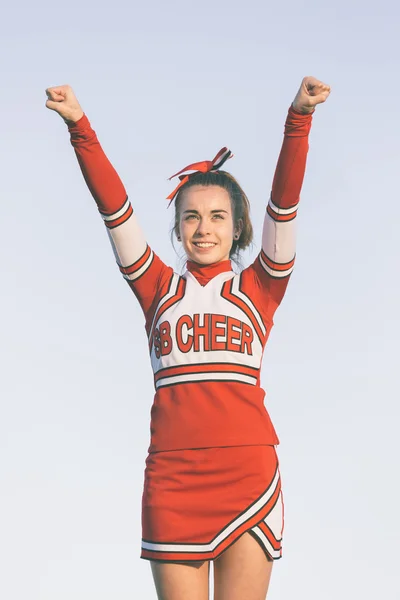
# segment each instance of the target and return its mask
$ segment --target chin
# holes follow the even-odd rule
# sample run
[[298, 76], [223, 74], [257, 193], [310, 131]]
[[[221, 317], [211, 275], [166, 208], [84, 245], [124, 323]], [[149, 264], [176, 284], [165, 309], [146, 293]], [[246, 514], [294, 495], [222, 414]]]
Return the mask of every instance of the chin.
[[193, 254], [190, 256], [188, 256], [189, 260], [190, 260], [199, 264], [206, 265], [214, 264], [215, 263], [219, 262], [224, 259], [223, 258], [219, 253], [217, 254], [210, 253], [209, 255]]
[[219, 262], [218, 259], [215, 259], [203, 257], [198, 257], [191, 259], [195, 262], [199, 264], [205, 265], [209, 265], [214, 263]]

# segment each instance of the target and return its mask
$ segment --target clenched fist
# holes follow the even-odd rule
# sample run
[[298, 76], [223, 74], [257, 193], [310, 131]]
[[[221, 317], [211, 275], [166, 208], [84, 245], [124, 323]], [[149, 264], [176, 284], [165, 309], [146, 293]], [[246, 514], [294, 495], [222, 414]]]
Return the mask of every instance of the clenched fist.
[[69, 85], [63, 85], [61, 86], [51, 87], [46, 90], [46, 94], [48, 98], [46, 102], [46, 107], [57, 112], [64, 120], [66, 122], [77, 122], [84, 114], [78, 101], [72, 89]]
[[316, 105], [325, 102], [330, 93], [330, 86], [320, 81], [313, 77], [305, 77], [303, 80], [295, 98], [293, 102], [293, 108], [299, 112], [304, 113], [312, 113]]

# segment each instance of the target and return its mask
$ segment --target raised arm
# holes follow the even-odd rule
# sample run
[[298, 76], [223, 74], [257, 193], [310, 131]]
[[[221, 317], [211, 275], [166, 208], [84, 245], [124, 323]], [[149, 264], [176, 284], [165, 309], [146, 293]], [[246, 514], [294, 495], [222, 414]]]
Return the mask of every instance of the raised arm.
[[305, 171], [308, 148], [308, 136], [311, 128], [312, 116], [316, 105], [325, 101], [330, 92], [330, 87], [311, 77], [306, 77], [303, 81], [293, 103], [289, 109], [285, 125], [284, 138], [273, 181], [272, 190], [265, 215], [262, 239], [262, 249], [253, 266], [257, 274], [259, 292], [263, 299], [264, 309], [267, 314], [267, 319], [271, 320], [276, 309], [283, 297], [294, 265], [296, 250], [296, 230], [297, 212]]
[[103, 151], [96, 134], [82, 110], [70, 86], [60, 86], [46, 90], [48, 98], [46, 105], [49, 109], [57, 111], [67, 124], [71, 138], [71, 143], [74, 148], [82, 173], [104, 221], [119, 269], [138, 298], [145, 313], [148, 314], [163, 280], [168, 278], [173, 270], [165, 266], [149, 247], [139, 226], [121, 179]]

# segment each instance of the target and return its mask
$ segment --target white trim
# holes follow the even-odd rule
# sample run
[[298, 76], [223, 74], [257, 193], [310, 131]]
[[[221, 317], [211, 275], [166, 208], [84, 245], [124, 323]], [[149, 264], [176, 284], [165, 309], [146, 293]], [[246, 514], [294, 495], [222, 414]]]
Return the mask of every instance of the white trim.
[[150, 329], [150, 339], [151, 339], [156, 321], [157, 316], [159, 311], [164, 304], [177, 293], [180, 277], [178, 273], [173, 273], [172, 278], [170, 285], [170, 289], [168, 293], [160, 299], [156, 309], [154, 315]]
[[270, 542], [261, 529], [257, 526], [255, 526], [252, 530], [257, 536], [260, 540], [272, 558], [277, 559], [275, 558], [280, 558], [281, 555], [280, 550], [276, 550], [271, 544]]
[[271, 197], [268, 204], [274, 212], [280, 215], [289, 215], [295, 213], [298, 209], [299, 204], [298, 202], [295, 206], [288, 208], [280, 208], [273, 203]]
[[201, 373], [181, 374], [169, 377], [161, 378], [155, 383], [156, 389], [177, 383], [197, 381], [207, 381], [212, 380], [225, 381], [223, 380], [236, 381], [242, 383], [247, 383], [253, 385], [257, 385], [257, 375], [253, 376], [248, 375], [235, 372], [228, 372], [209, 371]]
[[[140, 277], [150, 266], [153, 259], [154, 254], [151, 250], [149, 257], [142, 267], [138, 270], [131, 274], [126, 274], [122, 273], [122, 274], [124, 278], [125, 279], [129, 281], [133, 281]], [[121, 268], [127, 268], [122, 266], [121, 266]]]
[[282, 490], [279, 495], [278, 499], [275, 505], [268, 515], [264, 518], [264, 522], [270, 531], [276, 542], [281, 543], [283, 534], [283, 505]]
[[105, 215], [101, 213], [100, 213], [104, 221], [111, 221], [116, 219], [123, 215], [128, 209], [130, 205], [130, 202], [128, 198], [125, 203], [121, 209], [115, 213], [111, 215]]
[[263, 508], [273, 495], [279, 482], [279, 470], [277, 470], [274, 478], [270, 486], [260, 499], [255, 503], [245, 512], [236, 519], [227, 527], [209, 544], [161, 544], [142, 541], [142, 548], [149, 551], [181, 553], [188, 552], [192, 553], [197, 552], [201, 553], [212, 552], [218, 546], [239, 527]]
[[234, 156], [228, 148], [214, 163], [213, 161], [213, 166], [211, 170], [215, 169], [216, 167], [219, 168], [220, 168], [222, 162], [223, 165], [225, 161]]
[[232, 295], [233, 295], [245, 302], [256, 319], [259, 326], [264, 336], [266, 335], [266, 328], [260, 315], [260, 314], [255, 306], [248, 296], [241, 292], [239, 288], [239, 281], [240, 275], [236, 275], [233, 279], [231, 290]]
[[263, 259], [261, 253], [259, 257], [260, 259], [261, 265], [263, 266], [264, 270], [272, 276], [278, 278], [282, 278], [286, 277], [291, 274], [294, 268], [294, 265], [288, 269], [283, 271], [273, 269], [268, 266]]

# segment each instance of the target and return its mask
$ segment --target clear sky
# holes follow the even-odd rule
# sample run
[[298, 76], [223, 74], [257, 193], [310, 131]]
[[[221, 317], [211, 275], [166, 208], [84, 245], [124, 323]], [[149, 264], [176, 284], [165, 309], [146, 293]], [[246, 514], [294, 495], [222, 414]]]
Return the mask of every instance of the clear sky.
[[0, 564], [0, 597], [9, 600], [156, 599], [148, 562], [140, 560], [140, 507], [153, 389], [142, 316], [136, 301], [117, 269], [100, 217], [83, 181], [62, 119], [44, 108], [46, 86], [68, 83], [73, 87], [105, 149], [121, 176], [152, 247], [170, 265], [180, 265], [168, 239], [172, 213], [164, 199], [172, 188], [166, 178], [193, 160], [211, 159], [224, 144], [236, 154], [228, 168], [239, 179], [251, 201], [257, 243], [244, 262], [256, 255], [264, 212], [281, 143], [286, 112], [304, 75], [313, 75], [332, 85], [332, 96], [315, 114], [299, 219], [297, 264], [266, 351], [262, 381], [268, 392], [266, 403], [278, 431], [286, 513], [284, 556], [275, 566], [268, 600], [399, 599], [399, 351], [399, 132], [399, 5], [393, 1], [286, 2], [206, 0], [196, 4], [175, 0], [152, 2], [24, 2], [5, 6], [0, 23], [1, 77], [1, 263]]

